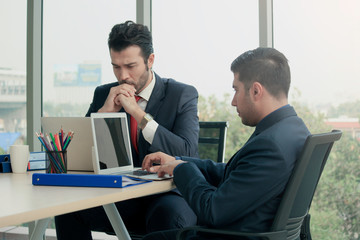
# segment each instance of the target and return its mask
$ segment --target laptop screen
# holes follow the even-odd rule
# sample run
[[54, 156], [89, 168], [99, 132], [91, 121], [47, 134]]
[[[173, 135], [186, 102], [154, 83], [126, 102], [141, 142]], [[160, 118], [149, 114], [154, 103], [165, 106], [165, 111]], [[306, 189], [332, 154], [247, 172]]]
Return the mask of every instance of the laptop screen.
[[125, 113], [95, 113], [91, 114], [94, 143], [94, 151], [95, 157], [93, 160], [94, 169], [95, 173], [111, 174], [131, 170], [133, 167], [131, 155], [131, 149], [129, 133], [127, 122], [127, 118]]

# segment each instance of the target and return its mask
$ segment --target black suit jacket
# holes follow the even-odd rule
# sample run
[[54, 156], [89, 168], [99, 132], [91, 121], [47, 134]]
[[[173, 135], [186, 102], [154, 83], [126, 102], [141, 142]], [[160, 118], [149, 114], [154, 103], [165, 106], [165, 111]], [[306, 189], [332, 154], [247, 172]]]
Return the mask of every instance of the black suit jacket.
[[[162, 78], [155, 74], [156, 80], [154, 88], [146, 107], [145, 111], [153, 116], [155, 121], [159, 124], [151, 146], [145, 139], [140, 131], [138, 145], [139, 155], [135, 154], [135, 150], [132, 148], [134, 163], [135, 166], [140, 166], [145, 155], [157, 151], [161, 151], [174, 156], [197, 156], [199, 126], [197, 112], [197, 108], [198, 94], [196, 89], [192, 86], [181, 83], [171, 79]], [[95, 89], [93, 100], [86, 115], [89, 116], [92, 112], [96, 112], [103, 106], [111, 88], [118, 85], [118, 81], [100, 86]], [[128, 116], [129, 125], [130, 127], [130, 114]], [[120, 111], [125, 112], [122, 108]]]
[[285, 106], [268, 115], [257, 125], [255, 131], [246, 143], [231, 159], [227, 164], [215, 163], [211, 160], [207, 161], [186, 157], [181, 158], [189, 162], [177, 166], [174, 171], [174, 180], [177, 188], [192, 208], [198, 217], [199, 224], [214, 228], [218, 228], [241, 231], [266, 231], [270, 229], [272, 223], [282, 195], [293, 168], [296, 160], [299, 156], [307, 136], [310, 134], [307, 128], [291, 106]]

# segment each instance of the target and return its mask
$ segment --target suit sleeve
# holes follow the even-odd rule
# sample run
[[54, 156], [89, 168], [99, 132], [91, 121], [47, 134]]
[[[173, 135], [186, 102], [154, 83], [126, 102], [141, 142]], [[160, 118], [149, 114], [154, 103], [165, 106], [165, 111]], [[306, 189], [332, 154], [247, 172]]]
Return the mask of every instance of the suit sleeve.
[[93, 99], [85, 116], [88, 117], [90, 117], [91, 113], [96, 112], [102, 107], [109, 93], [110, 89], [110, 87], [105, 87], [104, 85], [102, 86], [96, 87], [95, 91], [94, 92]]
[[176, 112], [171, 128], [162, 126], [162, 123], [157, 121], [159, 125], [155, 134], [153, 142], [149, 149], [150, 152], [161, 151], [174, 156], [180, 156], [184, 155], [189, 156], [197, 156], [199, 125], [197, 113], [198, 94], [195, 88], [187, 85], [187, 86], [180, 89], [180, 96], [177, 100], [174, 95], [175, 102], [173, 107]]
[[[246, 150], [238, 152], [232, 161], [230, 173], [226, 176], [225, 180], [217, 186], [212, 184], [208, 180], [214, 174], [209, 167], [204, 175], [204, 168], [196, 161], [192, 161], [179, 165], [174, 172], [174, 181], [177, 188], [197, 215], [200, 224], [215, 227], [227, 226], [237, 221], [264, 204], [280, 195], [284, 189], [289, 177], [292, 167], [287, 165], [285, 160], [278, 147], [271, 139], [261, 139], [255, 143], [248, 145]], [[259, 145], [264, 146], [259, 150]], [[219, 174], [215, 172], [215, 178]]]
[[204, 177], [207, 182], [211, 185], [218, 187], [218, 186], [223, 178], [226, 164], [224, 163], [217, 163], [212, 160], [205, 160], [197, 158], [182, 156], [181, 158], [182, 160], [187, 162], [191, 162], [196, 165], [196, 166]]

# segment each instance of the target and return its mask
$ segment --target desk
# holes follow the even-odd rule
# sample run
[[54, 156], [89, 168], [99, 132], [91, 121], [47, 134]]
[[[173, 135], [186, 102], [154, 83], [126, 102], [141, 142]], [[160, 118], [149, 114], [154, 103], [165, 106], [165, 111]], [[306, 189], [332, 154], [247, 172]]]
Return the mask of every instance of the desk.
[[[1, 202], [0, 209], [0, 227], [9, 226], [39, 220], [35, 229], [31, 236], [31, 239], [38, 239], [39, 234], [43, 234], [46, 228], [49, 218], [53, 216], [103, 205], [108, 216], [113, 225], [115, 231], [119, 238], [119, 232], [124, 230], [115, 228], [119, 226], [114, 226], [118, 220], [122, 221], [117, 211], [114, 211], [115, 206], [114, 202], [155, 194], [168, 191], [174, 188], [172, 180], [156, 181], [149, 183], [123, 188], [100, 188], [76, 187], [32, 186], [32, 171], [25, 174], [1, 173], [0, 176]], [[129, 235], [125, 228], [125, 235]]]

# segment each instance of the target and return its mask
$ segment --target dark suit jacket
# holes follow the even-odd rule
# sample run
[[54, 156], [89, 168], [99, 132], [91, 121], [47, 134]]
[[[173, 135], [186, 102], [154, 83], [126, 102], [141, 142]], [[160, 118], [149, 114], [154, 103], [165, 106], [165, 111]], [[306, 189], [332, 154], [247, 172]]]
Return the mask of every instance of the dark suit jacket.
[[[151, 145], [146, 141], [140, 131], [138, 146], [139, 152], [138, 157], [132, 148], [134, 163], [135, 166], [140, 166], [145, 155], [157, 151], [161, 151], [174, 156], [197, 156], [199, 126], [197, 112], [197, 108], [198, 94], [196, 89], [192, 86], [177, 82], [175, 80], [162, 78], [155, 74], [156, 82], [152, 93], [146, 107], [145, 111], [151, 114], [159, 125], [155, 134], [153, 142]], [[111, 87], [117, 86], [118, 82], [98, 86], [95, 90], [93, 100], [86, 115], [89, 116], [93, 112], [97, 112], [104, 104]], [[130, 127], [130, 115], [128, 115], [129, 125]]]
[[198, 217], [199, 224], [214, 228], [245, 231], [266, 231], [270, 229], [272, 223], [284, 189], [292, 171], [295, 161], [299, 156], [307, 136], [310, 134], [307, 128], [291, 106], [287, 105], [271, 113], [258, 124], [253, 134], [243, 147], [233, 156], [227, 164], [216, 163], [211, 160], [207, 161], [186, 157], [181, 158], [189, 162], [177, 166], [174, 171], [174, 180], [177, 188], [192, 208]]

